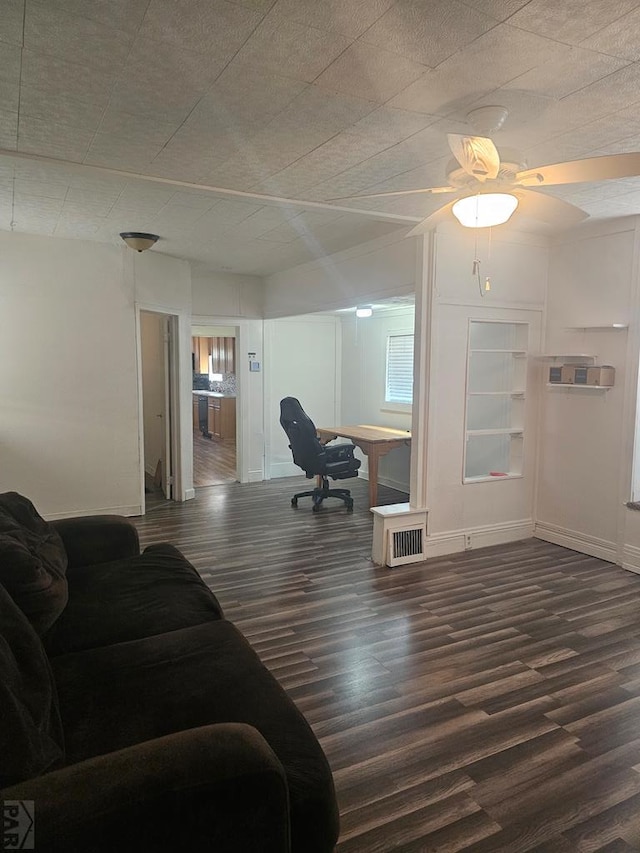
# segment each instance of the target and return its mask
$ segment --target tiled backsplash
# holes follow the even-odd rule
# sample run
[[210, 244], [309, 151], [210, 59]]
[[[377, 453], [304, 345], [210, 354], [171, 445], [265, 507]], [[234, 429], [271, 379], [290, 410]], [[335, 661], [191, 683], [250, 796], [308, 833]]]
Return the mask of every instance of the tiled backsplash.
[[210, 382], [207, 374], [194, 373], [193, 376], [193, 390], [208, 390], [236, 396], [236, 376], [232, 373], [224, 373], [222, 381], [214, 381]]
[[229, 373], [224, 373], [222, 381], [216, 381], [210, 382], [210, 390], [236, 396], [236, 378], [235, 374]]

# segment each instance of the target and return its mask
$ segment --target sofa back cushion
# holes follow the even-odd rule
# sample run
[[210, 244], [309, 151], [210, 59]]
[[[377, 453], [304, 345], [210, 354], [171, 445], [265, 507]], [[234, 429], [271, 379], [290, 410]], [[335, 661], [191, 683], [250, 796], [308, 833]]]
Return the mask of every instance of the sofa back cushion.
[[47, 658], [37, 633], [4, 587], [0, 585], [0, 789], [31, 778], [57, 766], [63, 762], [63, 741], [55, 687]]
[[47, 631], [59, 616], [67, 603], [68, 593], [66, 577], [67, 555], [61, 538], [54, 528], [39, 515], [31, 501], [15, 492], [0, 493], [0, 581], [40, 635]]

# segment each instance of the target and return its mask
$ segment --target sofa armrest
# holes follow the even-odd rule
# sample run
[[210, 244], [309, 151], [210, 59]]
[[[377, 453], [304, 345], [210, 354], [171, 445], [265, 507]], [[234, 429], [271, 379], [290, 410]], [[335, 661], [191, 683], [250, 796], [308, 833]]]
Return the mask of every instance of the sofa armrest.
[[78, 517], [53, 521], [52, 525], [62, 538], [68, 558], [70, 567], [89, 565], [106, 562], [140, 554], [138, 532], [134, 525], [125, 518], [117, 515], [96, 516]]
[[35, 848], [42, 853], [77, 850], [107, 853], [121, 849], [173, 853], [178, 850], [188, 853], [237, 853], [244, 850], [254, 853], [286, 853], [290, 852], [288, 787], [282, 766], [258, 730], [244, 724], [228, 723], [204, 726], [155, 739], [112, 753], [88, 759], [0, 791], [1, 800], [33, 801]]

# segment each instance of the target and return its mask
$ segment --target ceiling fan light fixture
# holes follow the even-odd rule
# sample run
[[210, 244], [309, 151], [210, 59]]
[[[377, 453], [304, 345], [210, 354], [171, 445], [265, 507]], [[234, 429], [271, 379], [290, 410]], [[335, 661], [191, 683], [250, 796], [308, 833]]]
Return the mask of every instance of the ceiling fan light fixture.
[[158, 241], [159, 237], [153, 234], [141, 232], [121, 232], [119, 235], [129, 247], [139, 252], [145, 251], [150, 248]]
[[475, 195], [464, 197], [455, 202], [451, 208], [452, 212], [461, 225], [471, 228], [479, 228], [495, 226], [507, 222], [518, 206], [518, 199], [510, 193], [480, 193]]

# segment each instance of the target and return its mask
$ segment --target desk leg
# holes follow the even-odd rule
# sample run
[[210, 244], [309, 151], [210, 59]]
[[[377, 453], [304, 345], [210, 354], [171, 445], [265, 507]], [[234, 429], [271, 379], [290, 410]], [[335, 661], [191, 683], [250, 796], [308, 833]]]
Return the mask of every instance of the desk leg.
[[378, 478], [378, 460], [379, 458], [378, 449], [375, 445], [371, 445], [368, 449], [368, 465], [369, 487], [369, 506], [372, 507], [377, 505]]

